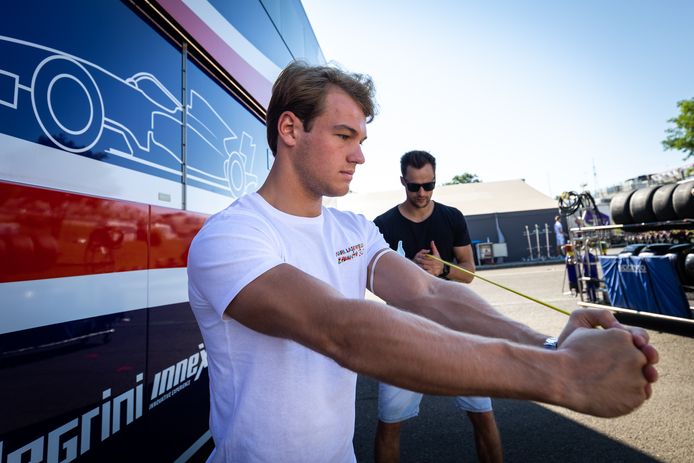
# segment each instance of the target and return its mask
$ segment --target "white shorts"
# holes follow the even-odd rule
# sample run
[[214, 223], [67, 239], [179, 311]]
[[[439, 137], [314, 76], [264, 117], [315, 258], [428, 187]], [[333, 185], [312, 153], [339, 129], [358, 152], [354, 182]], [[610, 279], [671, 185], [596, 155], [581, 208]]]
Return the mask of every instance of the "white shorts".
[[[419, 405], [422, 399], [423, 394], [403, 389], [383, 383], [379, 383], [379, 391], [378, 406], [379, 420], [385, 423], [395, 423], [403, 421], [418, 415], [419, 411]], [[468, 396], [459, 396], [455, 398], [455, 402], [458, 408], [466, 412], [481, 413], [493, 411], [490, 397]]]

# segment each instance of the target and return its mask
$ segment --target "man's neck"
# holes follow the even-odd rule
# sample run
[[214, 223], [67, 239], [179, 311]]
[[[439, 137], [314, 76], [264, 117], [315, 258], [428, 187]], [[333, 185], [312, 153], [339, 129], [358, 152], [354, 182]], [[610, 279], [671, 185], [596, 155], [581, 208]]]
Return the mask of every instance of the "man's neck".
[[282, 177], [280, 170], [272, 168], [265, 182], [260, 188], [258, 192], [263, 198], [267, 202], [276, 209], [288, 214], [303, 217], [316, 217], [320, 215], [322, 207], [322, 197], [311, 195], [306, 189], [298, 187], [286, 176]]
[[414, 222], [421, 222], [425, 220], [433, 213], [434, 207], [434, 200], [429, 201], [426, 207], [422, 208], [418, 208], [413, 206], [410, 202], [406, 200], [406, 201], [397, 206], [401, 214], [406, 218]]

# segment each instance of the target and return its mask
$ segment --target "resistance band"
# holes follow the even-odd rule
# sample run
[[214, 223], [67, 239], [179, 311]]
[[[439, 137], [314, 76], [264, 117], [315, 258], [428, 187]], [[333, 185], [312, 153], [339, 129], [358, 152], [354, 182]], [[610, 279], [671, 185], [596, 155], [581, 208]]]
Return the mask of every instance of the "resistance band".
[[568, 316], [571, 314], [564, 310], [552, 305], [539, 300], [515, 290], [500, 284], [488, 279], [468, 270], [454, 264], [448, 262], [440, 258], [430, 254], [428, 254], [427, 257], [440, 262], [453, 268], [457, 269], [489, 283], [516, 294], [544, 306]]

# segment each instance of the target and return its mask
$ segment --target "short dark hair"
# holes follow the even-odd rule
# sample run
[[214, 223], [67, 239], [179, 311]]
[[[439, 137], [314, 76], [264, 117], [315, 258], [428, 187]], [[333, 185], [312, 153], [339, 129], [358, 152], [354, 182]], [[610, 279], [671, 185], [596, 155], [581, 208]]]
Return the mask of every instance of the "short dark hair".
[[305, 131], [310, 131], [314, 119], [321, 114], [324, 108], [325, 96], [330, 85], [335, 85], [347, 93], [361, 108], [366, 118], [367, 123], [371, 122], [376, 114], [375, 87], [370, 76], [363, 74], [351, 73], [341, 70], [336, 64], [313, 66], [301, 61], [293, 61], [282, 71], [273, 85], [271, 99], [268, 106], [267, 115], [267, 138], [270, 149], [276, 156], [278, 139], [278, 122], [281, 114], [286, 111], [290, 111], [301, 120]]
[[401, 157], [400, 161], [402, 177], [405, 177], [408, 165], [419, 170], [427, 164], [431, 164], [435, 174], [436, 168], [436, 160], [434, 156], [425, 151], [418, 150], [414, 150], [406, 153]]

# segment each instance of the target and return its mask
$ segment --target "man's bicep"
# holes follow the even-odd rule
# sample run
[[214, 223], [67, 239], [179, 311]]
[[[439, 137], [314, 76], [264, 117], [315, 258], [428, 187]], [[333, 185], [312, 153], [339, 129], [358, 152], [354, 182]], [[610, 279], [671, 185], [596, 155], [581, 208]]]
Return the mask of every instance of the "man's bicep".
[[326, 348], [327, 334], [331, 313], [330, 309], [336, 300], [341, 298], [340, 294], [327, 284], [288, 264], [280, 264], [263, 273], [240, 290], [225, 310], [225, 315], [253, 330], [272, 336], [291, 339], [315, 350], [323, 352]]

